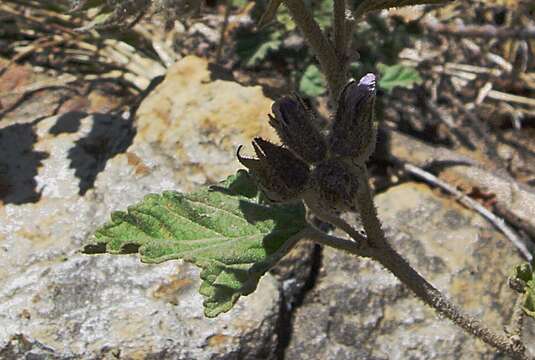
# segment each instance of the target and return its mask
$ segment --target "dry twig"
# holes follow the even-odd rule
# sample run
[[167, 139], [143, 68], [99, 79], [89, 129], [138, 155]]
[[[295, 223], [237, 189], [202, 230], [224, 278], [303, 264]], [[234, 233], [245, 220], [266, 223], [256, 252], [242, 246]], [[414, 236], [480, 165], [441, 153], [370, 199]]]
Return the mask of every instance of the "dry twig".
[[462, 37], [475, 37], [489, 39], [506, 39], [510, 38], [519, 39], [535, 39], [535, 27], [505, 28], [500, 28], [490, 25], [477, 26], [465, 25], [453, 25], [428, 21], [423, 23], [424, 27], [428, 29], [429, 31], [441, 34]]
[[531, 261], [533, 257], [526, 245], [515, 232], [512, 228], [505, 224], [504, 220], [499, 218], [479, 203], [456, 189], [452, 186], [441, 180], [432, 174], [418, 167], [408, 163], [404, 163], [403, 166], [404, 170], [415, 176], [452, 194], [461, 203], [467, 207], [476, 211], [490, 222], [508, 238], [519, 251], [526, 260]]

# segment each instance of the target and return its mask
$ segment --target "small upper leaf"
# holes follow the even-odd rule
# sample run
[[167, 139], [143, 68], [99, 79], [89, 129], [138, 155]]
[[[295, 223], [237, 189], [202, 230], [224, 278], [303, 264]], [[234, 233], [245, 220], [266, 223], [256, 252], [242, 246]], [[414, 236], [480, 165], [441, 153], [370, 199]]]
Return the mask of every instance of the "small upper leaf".
[[390, 93], [395, 87], [400, 87], [410, 89], [412, 89], [415, 84], [421, 84], [423, 80], [420, 75], [416, 69], [399, 64], [391, 66], [383, 64], [378, 64], [377, 68], [380, 74], [379, 86], [386, 91]]
[[128, 208], [127, 212], [112, 212], [111, 221], [95, 232], [94, 243], [85, 246], [83, 252], [90, 254], [107, 252], [112, 254], [139, 253], [143, 262], [157, 263], [173, 259], [183, 259], [202, 268], [200, 292], [204, 297], [205, 316], [214, 317], [231, 309], [240, 296], [252, 293], [256, 288], [259, 280], [287, 251], [286, 242], [306, 227], [305, 212], [302, 204], [286, 205], [267, 205], [261, 202], [257, 187], [246, 171], [242, 170], [217, 186], [207, 187], [189, 194], [168, 191], [161, 194], [147, 195], [142, 202]]

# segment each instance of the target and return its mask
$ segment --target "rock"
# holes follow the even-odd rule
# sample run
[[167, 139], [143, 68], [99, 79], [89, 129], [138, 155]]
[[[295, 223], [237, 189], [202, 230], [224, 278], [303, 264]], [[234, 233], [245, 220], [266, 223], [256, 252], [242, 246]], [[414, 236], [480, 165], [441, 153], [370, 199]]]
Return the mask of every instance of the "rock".
[[[285, 354], [287, 359], [470, 359], [493, 358], [495, 350], [466, 334], [448, 320], [440, 318], [420, 301], [393, 276], [373, 261], [354, 257], [326, 247], [323, 252], [322, 267], [314, 289], [306, 295], [303, 305], [297, 309], [293, 322], [293, 334]], [[500, 331], [509, 323], [516, 295], [508, 288], [507, 277], [511, 268], [521, 261], [514, 247], [477, 214], [461, 207], [452, 200], [441, 198], [421, 184], [407, 183], [390, 189], [375, 198], [379, 213], [394, 247], [425, 277], [467, 311], [492, 328]], [[534, 321], [526, 321], [527, 343], [533, 346]]]
[[[106, 166], [106, 160], [125, 148], [131, 136], [131, 126], [122, 118], [99, 114], [91, 116], [80, 113], [70, 113], [45, 119], [33, 126], [29, 124], [11, 125], [0, 130], [0, 152], [5, 171], [3, 179], [7, 189], [2, 195], [4, 205], [0, 205], [0, 285], [20, 275], [21, 271], [37, 263], [57, 260], [76, 251], [96, 227], [106, 219], [106, 205], [99, 201], [100, 195], [95, 190], [87, 191], [93, 184], [97, 175]], [[131, 193], [133, 197], [141, 197], [140, 191]], [[64, 125], [66, 120], [70, 125]]]
[[[462, 188], [467, 192], [483, 192], [494, 196], [495, 206], [500, 213], [500, 215], [535, 238], [535, 207], [531, 204], [535, 203], [535, 190], [518, 182], [506, 175], [486, 170], [479, 165], [477, 161], [440, 146], [432, 146], [414, 138], [395, 131], [388, 131], [384, 134], [387, 141], [379, 141], [379, 150], [375, 155], [396, 162], [408, 162], [420, 167], [425, 168], [432, 166], [436, 167], [437, 176], [448, 183]], [[522, 143], [518, 144], [519, 154], [525, 154], [528, 150]], [[515, 167], [519, 165], [515, 160]]]
[[113, 357], [131, 359], [137, 358], [210, 359], [237, 359], [239, 354], [248, 359], [266, 358], [274, 352], [274, 326], [278, 317], [277, 284], [273, 277], [264, 277], [255, 293], [239, 302], [234, 310], [216, 319], [208, 319], [203, 316], [202, 299], [197, 290], [200, 284], [198, 269], [188, 264], [173, 262], [157, 265], [141, 265], [136, 256], [89, 256], [77, 255], [47, 265], [33, 266], [3, 286], [2, 293], [2, 326], [0, 330], [3, 346], [0, 357], [7, 360], [31, 356], [84, 359]]
[[268, 124], [267, 117], [272, 101], [264, 96], [260, 87], [244, 87], [234, 82], [210, 79], [211, 74], [205, 61], [199, 58], [190, 56], [185, 58], [169, 69], [166, 79], [142, 104], [137, 111], [137, 134], [134, 143], [157, 143], [160, 149], [181, 164], [188, 164], [197, 171], [190, 171], [190, 179], [196, 184], [218, 181], [232, 173], [241, 166], [235, 160], [237, 147], [242, 144], [249, 146], [252, 139], [256, 136], [276, 140], [275, 132]]
[[112, 211], [124, 209], [149, 193], [170, 190], [189, 191], [202, 184], [218, 181], [234, 172], [238, 167], [234, 152], [239, 144], [248, 144], [253, 136], [274, 137], [266, 120], [272, 102], [264, 96], [259, 87], [244, 87], [229, 81], [211, 81], [207, 61], [189, 56], [173, 66], [163, 81], [141, 104], [135, 118], [137, 133], [128, 119], [108, 114], [71, 112], [30, 122], [11, 122], [0, 130], [0, 247], [0, 359], [34, 358], [77, 359], [127, 358], [220, 359], [270, 359], [276, 350], [278, 321], [281, 304], [281, 282], [269, 274], [264, 277], [255, 293], [240, 300], [232, 311], [215, 319], [206, 319], [202, 314], [202, 297], [198, 294], [199, 274], [196, 268], [178, 261], [155, 265], [142, 264], [136, 256], [84, 256], [77, 252], [96, 228], [108, 220]]

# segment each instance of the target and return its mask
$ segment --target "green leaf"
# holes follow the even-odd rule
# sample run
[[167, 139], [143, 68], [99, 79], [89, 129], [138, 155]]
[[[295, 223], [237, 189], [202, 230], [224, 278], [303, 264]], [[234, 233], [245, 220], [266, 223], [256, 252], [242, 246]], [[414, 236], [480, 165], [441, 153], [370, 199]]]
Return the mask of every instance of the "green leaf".
[[525, 298], [523, 303], [522, 308], [526, 314], [527, 315], [533, 318], [535, 318], [535, 282], [531, 281], [527, 291], [526, 290]]
[[270, 53], [278, 50], [282, 44], [281, 33], [267, 30], [254, 33], [249, 33], [243, 32], [237, 35], [236, 53], [245, 63], [245, 67], [251, 67], [257, 65], [265, 59]]
[[95, 232], [94, 243], [85, 246], [83, 252], [88, 254], [103, 253], [119, 254], [139, 253], [143, 262], [156, 263], [174, 259], [183, 259], [202, 268], [200, 292], [204, 299], [205, 315], [211, 318], [230, 310], [240, 296], [252, 293], [256, 288], [259, 280], [288, 250], [297, 234], [306, 227], [305, 212], [302, 204], [286, 205], [268, 205], [263, 203], [255, 183], [244, 169], [217, 186], [203, 188], [193, 193], [185, 194], [169, 191], [159, 194], [147, 195], [142, 202], [129, 207], [127, 212], [113, 212], [110, 221]]
[[521, 306], [525, 313], [527, 315], [535, 319], [535, 261], [533, 261], [531, 265], [527, 263], [522, 264], [515, 267], [514, 272], [512, 276], [515, 280], [523, 284], [523, 288], [524, 298]]
[[112, 11], [108, 12], [104, 12], [97, 15], [96, 15], [94, 19], [92, 20], [86, 25], [78, 30], [83, 31], [90, 30], [96, 28], [102, 28], [111, 25], [115, 15], [116, 14]]
[[277, 12], [276, 17], [277, 22], [283, 27], [279, 29], [281, 30], [276, 30], [281, 33], [281, 38], [286, 37], [288, 36], [290, 32], [294, 31], [296, 29], [296, 25], [287, 8], [283, 7]]
[[533, 273], [530, 264], [526, 263], [522, 263], [524, 264], [517, 265], [514, 269], [512, 277], [518, 280], [520, 280], [526, 283], [533, 279]]
[[391, 66], [383, 64], [378, 64], [377, 67], [380, 74], [379, 86], [386, 91], [390, 93], [395, 87], [400, 87], [409, 89], [413, 88], [414, 84], [421, 84], [423, 80], [420, 75], [416, 69], [399, 64]]
[[523, 302], [522, 307], [525, 313], [530, 317], [535, 318], [535, 274], [533, 268], [533, 263], [531, 269], [531, 278], [526, 282], [525, 291], [525, 297]]
[[300, 80], [299, 84], [299, 88], [300, 92], [306, 94], [307, 96], [314, 97], [322, 95], [326, 90], [326, 83], [324, 78], [321, 72], [317, 66], [311, 63], [306, 69]]
[[312, 9], [314, 18], [322, 30], [324, 30], [332, 25], [333, 7], [333, 1], [329, 0], [322, 0], [318, 1], [312, 1], [308, 2], [308, 6]]

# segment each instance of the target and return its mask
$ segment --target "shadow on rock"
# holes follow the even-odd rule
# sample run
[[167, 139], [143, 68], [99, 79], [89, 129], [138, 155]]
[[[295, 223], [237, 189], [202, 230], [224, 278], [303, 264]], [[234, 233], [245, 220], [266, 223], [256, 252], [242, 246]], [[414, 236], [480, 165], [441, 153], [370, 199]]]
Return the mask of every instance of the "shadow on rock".
[[[79, 195], [83, 196], [94, 184], [99, 173], [105, 169], [107, 161], [118, 154], [125, 152], [132, 143], [136, 132], [133, 123], [137, 109], [144, 98], [162, 81], [163, 77], [159, 77], [154, 79], [147, 89], [139, 96], [131, 107], [127, 119], [113, 113], [88, 113], [77, 111], [63, 113], [56, 118], [54, 124], [46, 131], [53, 137], [45, 136], [42, 140], [37, 136], [36, 129], [51, 118], [40, 118], [30, 123], [12, 125], [0, 129], [0, 201], [6, 204], [21, 204], [40, 201], [42, 189], [38, 191], [36, 178], [39, 168], [43, 166], [50, 168], [48, 174], [56, 174], [55, 167], [60, 165], [62, 161], [60, 153], [64, 146], [69, 146], [66, 150], [70, 168], [75, 170], [74, 175], [79, 181]], [[41, 141], [46, 142], [45, 148], [55, 148], [54, 153], [50, 154], [46, 152], [34, 151], [35, 144]], [[43, 164], [42, 160], [47, 158], [51, 159]], [[44, 180], [45, 188], [47, 181], [46, 176]], [[59, 137], [66, 134], [70, 137]], [[72, 138], [72, 144], [67, 142]]]
[[55, 124], [49, 131], [50, 134], [57, 135], [64, 133], [75, 133], [79, 130], [81, 123], [82, 119], [88, 115], [84, 112], [76, 112], [74, 111], [72, 112], [65, 113], [59, 116]]
[[33, 151], [34, 144], [37, 140], [37, 136], [31, 123], [25, 124], [16, 124], [0, 129], [0, 200], [5, 204], [21, 204], [29, 202], [38, 202], [41, 196], [41, 192], [36, 190], [37, 184], [35, 178], [39, 168], [42, 164], [42, 160], [49, 157], [48, 153], [39, 151]]
[[[93, 187], [98, 174], [104, 170], [108, 160], [112, 158], [116, 155], [125, 151], [131, 144], [135, 135], [135, 131], [130, 120], [126, 120], [117, 116], [97, 113], [91, 115], [92, 120], [92, 127], [89, 133], [85, 136], [76, 141], [74, 147], [69, 150], [68, 157], [71, 162], [70, 167], [75, 169], [75, 175], [79, 180], [79, 194], [83, 196], [89, 189]], [[65, 125], [64, 130], [71, 130], [72, 125]], [[57, 123], [51, 130], [56, 128]]]

